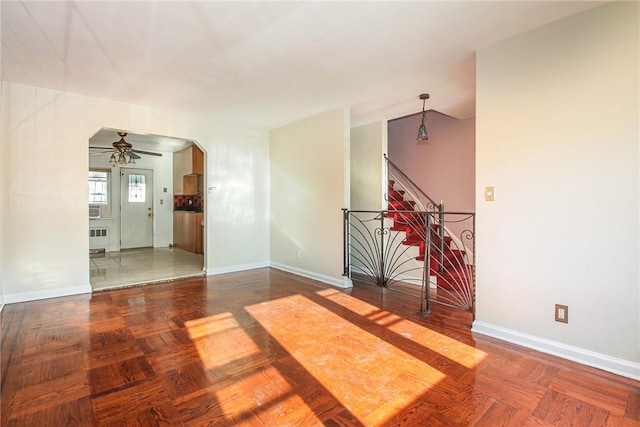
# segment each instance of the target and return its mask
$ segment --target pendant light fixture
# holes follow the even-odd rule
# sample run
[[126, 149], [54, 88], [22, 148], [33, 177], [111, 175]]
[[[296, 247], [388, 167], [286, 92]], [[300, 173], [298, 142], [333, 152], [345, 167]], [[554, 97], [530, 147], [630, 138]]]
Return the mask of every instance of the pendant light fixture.
[[426, 100], [429, 99], [430, 95], [428, 94], [420, 94], [419, 99], [423, 100], [422, 117], [421, 124], [419, 127], [418, 131], [417, 140], [421, 141], [425, 141], [428, 140], [428, 134], [427, 129], [425, 123], [425, 115], [426, 117], [425, 104]]

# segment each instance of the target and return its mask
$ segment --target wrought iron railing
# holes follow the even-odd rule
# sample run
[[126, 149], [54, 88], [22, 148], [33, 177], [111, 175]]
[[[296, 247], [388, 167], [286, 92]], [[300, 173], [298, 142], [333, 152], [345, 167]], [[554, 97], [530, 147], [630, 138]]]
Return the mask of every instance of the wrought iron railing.
[[389, 183], [385, 197], [389, 209], [378, 211], [351, 211], [344, 208], [344, 273], [355, 282], [367, 283], [420, 298], [420, 314], [429, 313], [432, 302], [475, 313], [475, 214], [463, 212], [446, 212], [442, 202], [437, 203], [430, 197], [385, 155], [387, 179]]
[[[353, 282], [373, 285], [390, 290], [420, 298], [419, 314], [423, 315], [430, 312], [432, 302], [474, 313], [475, 309], [475, 219], [474, 213], [416, 211], [410, 210], [354, 211], [343, 209], [345, 244], [344, 275], [349, 276]], [[459, 235], [451, 230], [459, 229]], [[444, 237], [440, 240], [441, 232]]]
[[[420, 298], [420, 314], [426, 314], [430, 310], [429, 303], [425, 262], [418, 262], [419, 250], [414, 247], [404, 244], [405, 236], [394, 229], [394, 221], [388, 211], [351, 211], [343, 208], [343, 213], [345, 236], [345, 250], [344, 275], [350, 277], [352, 281], [366, 284], [370, 284], [385, 288]], [[420, 213], [412, 210], [411, 214], [420, 215]]]

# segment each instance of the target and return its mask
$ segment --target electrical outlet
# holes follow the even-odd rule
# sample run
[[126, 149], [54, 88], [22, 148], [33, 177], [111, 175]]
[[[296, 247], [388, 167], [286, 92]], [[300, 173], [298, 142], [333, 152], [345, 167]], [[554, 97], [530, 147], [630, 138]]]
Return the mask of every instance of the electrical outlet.
[[568, 306], [564, 305], [556, 304], [555, 307], [555, 320], [559, 322], [568, 323]]

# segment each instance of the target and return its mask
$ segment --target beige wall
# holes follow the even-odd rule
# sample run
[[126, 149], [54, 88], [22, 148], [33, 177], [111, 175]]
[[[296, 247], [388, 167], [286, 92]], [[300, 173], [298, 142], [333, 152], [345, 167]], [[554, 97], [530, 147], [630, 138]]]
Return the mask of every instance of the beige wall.
[[386, 184], [383, 173], [385, 165], [383, 156], [387, 149], [387, 122], [377, 122], [360, 126], [351, 129], [350, 169], [350, 189], [351, 195], [350, 210], [378, 210], [387, 208], [384, 199], [384, 193], [386, 189]]
[[345, 108], [338, 108], [322, 114], [270, 131], [270, 171], [271, 243], [270, 248], [271, 264], [276, 267], [340, 286], [344, 284], [342, 260], [343, 230], [341, 209], [349, 205], [349, 111]]
[[174, 113], [163, 113], [149, 108], [4, 82], [3, 87], [3, 136], [1, 150], [3, 162], [3, 207], [1, 277], [4, 303], [90, 291], [89, 280], [87, 182], [88, 160], [88, 139], [102, 127], [126, 129], [134, 132], [173, 136], [196, 140], [207, 152], [207, 185], [216, 188], [206, 195], [207, 205], [206, 231], [208, 272], [214, 273], [269, 265], [268, 232], [268, 135], [267, 131], [233, 127], [213, 127], [207, 117], [189, 117]]
[[[589, 363], [640, 378], [639, 209], [639, 2], [614, 2], [482, 49], [477, 56], [477, 289], [477, 319], [474, 329], [552, 352], [558, 352]], [[569, 324], [554, 322], [554, 303], [569, 305]], [[485, 202], [482, 196], [483, 187], [495, 185], [496, 202]]]
[[475, 118], [457, 119], [430, 110], [426, 115], [426, 123], [429, 135], [429, 141], [416, 141], [417, 130], [421, 122], [421, 113], [389, 121], [389, 158], [395, 164], [428, 195], [437, 203], [442, 201], [447, 212], [475, 212]]

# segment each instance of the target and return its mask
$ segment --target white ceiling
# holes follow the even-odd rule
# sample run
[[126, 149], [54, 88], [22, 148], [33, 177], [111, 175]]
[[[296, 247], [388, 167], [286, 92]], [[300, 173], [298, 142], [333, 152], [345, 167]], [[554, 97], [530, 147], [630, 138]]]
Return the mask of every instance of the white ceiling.
[[412, 114], [422, 109], [419, 93], [431, 93], [426, 107], [459, 118], [475, 115], [475, 52], [480, 48], [544, 24], [596, 6], [605, 2], [567, 1], [355, 1], [351, 2], [261, 1], [140, 1], [136, 2], [96, 1], [65, 2], [61, 1], [25, 2], [2, 1], [2, 80], [142, 105], [191, 112], [207, 112], [215, 122], [274, 128], [340, 106], [351, 107], [353, 125]]

